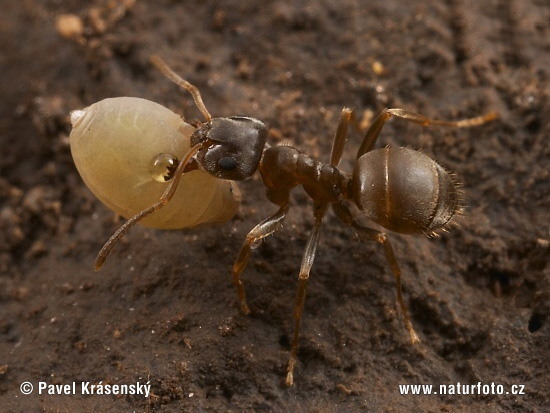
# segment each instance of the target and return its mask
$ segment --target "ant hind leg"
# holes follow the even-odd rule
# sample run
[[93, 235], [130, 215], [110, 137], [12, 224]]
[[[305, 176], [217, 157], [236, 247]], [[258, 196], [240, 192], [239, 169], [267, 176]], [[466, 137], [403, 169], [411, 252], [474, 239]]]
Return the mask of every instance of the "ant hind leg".
[[356, 221], [347, 207], [343, 204], [339, 203], [332, 204], [335, 213], [343, 222], [351, 226], [356, 230], [360, 238], [376, 242], [383, 245], [387, 261], [394, 276], [396, 283], [397, 297], [406, 326], [410, 334], [412, 344], [416, 344], [420, 340], [413, 327], [406, 307], [403, 300], [401, 281], [401, 272], [391, 244], [386, 234], [377, 230], [363, 226]]
[[337, 130], [335, 135], [331, 152], [330, 163], [333, 166], [338, 166], [339, 163], [342, 156], [344, 147], [346, 142], [348, 132], [349, 122], [353, 115], [353, 110], [345, 107], [342, 110]]
[[477, 126], [493, 120], [497, 118], [496, 112], [492, 112], [486, 115], [455, 121], [433, 120], [423, 115], [397, 108], [388, 109], [386, 108], [379, 114], [369, 127], [362, 142], [357, 154], [357, 159], [364, 154], [371, 151], [384, 125], [392, 117], [399, 118], [423, 126], [434, 125], [459, 128]]

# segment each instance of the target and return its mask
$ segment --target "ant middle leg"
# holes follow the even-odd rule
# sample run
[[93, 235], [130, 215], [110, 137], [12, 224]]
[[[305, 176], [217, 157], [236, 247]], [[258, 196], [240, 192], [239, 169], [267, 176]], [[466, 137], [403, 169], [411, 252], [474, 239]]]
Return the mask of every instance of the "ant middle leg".
[[364, 154], [371, 151], [385, 123], [392, 117], [398, 118], [424, 126], [434, 125], [459, 128], [477, 126], [498, 118], [496, 112], [492, 112], [486, 115], [455, 121], [433, 120], [423, 115], [408, 111], [403, 109], [395, 108], [390, 109], [386, 108], [379, 114], [369, 127], [362, 142], [357, 154], [357, 159]]
[[[294, 310], [294, 320], [295, 320], [291, 352], [287, 369], [286, 386], [293, 386], [293, 373], [296, 361], [299, 341], [299, 330], [305, 302], [306, 290], [310, 272], [314, 261], [320, 235], [320, 231], [323, 219], [326, 213], [328, 205], [326, 202], [314, 204], [314, 225], [307, 243], [302, 260], [300, 270]], [[347, 137], [349, 124], [354, 112], [351, 109], [344, 107], [341, 113], [330, 156], [330, 164], [333, 166], [338, 166], [342, 156]]]
[[353, 217], [347, 206], [341, 203], [334, 203], [332, 206], [335, 213], [343, 222], [351, 226], [357, 231], [357, 235], [361, 238], [379, 243], [383, 245], [387, 261], [394, 276], [396, 282], [397, 298], [408, 330], [410, 335], [412, 344], [416, 344], [420, 340], [413, 327], [406, 307], [403, 300], [401, 281], [401, 272], [391, 244], [386, 234], [371, 228], [366, 227], [358, 223]]
[[293, 386], [293, 371], [295, 366], [297, 354], [299, 338], [299, 329], [305, 303], [306, 289], [310, 271], [314, 261], [320, 235], [320, 229], [322, 224], [322, 220], [327, 210], [327, 203], [315, 203], [314, 208], [315, 219], [313, 228], [311, 232], [304, 252], [300, 269], [294, 312], [294, 317], [295, 321], [294, 328], [291, 352], [287, 369], [286, 386]]

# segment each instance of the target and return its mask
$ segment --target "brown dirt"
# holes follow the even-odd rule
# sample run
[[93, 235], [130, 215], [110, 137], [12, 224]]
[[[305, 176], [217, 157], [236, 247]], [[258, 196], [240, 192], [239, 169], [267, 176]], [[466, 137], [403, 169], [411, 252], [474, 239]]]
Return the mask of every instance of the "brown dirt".
[[[465, 0], [381, 1], [262, 2], [246, 1], [202, 2], [117, 2], [41, 1], [3, 1], [0, 19], [0, 136], [2, 148], [0, 186], [0, 404], [3, 411], [173, 411], [180, 410], [339, 411], [548, 411], [550, 307], [550, 187], [548, 169], [550, 157], [550, 7], [546, 0], [497, 0], [478, 2]], [[308, 291], [294, 388], [287, 389], [283, 383], [292, 329], [292, 313], [299, 263], [312, 221], [310, 202], [300, 189], [293, 193], [293, 206], [285, 228], [255, 251], [243, 278], [253, 312], [250, 316], [240, 315], [229, 269], [247, 230], [273, 211], [257, 178], [241, 185], [245, 197], [239, 215], [226, 225], [182, 231], [158, 231], [137, 227], [130, 232], [99, 274], [92, 271], [95, 254], [114, 229], [113, 215], [88, 192], [73, 165], [68, 145], [69, 111], [112, 96], [137, 96], [153, 100], [191, 117], [199, 116], [190, 99], [148, 65], [148, 56], [159, 52], [176, 70], [199, 87], [209, 110], [216, 115], [246, 114], [263, 120], [271, 126], [270, 143], [288, 142], [325, 161], [342, 106], [352, 106], [361, 118], [388, 106], [405, 108], [438, 118], [460, 118], [498, 110], [501, 120], [473, 129], [422, 128], [396, 121], [388, 123], [378, 143], [414, 147], [433, 155], [463, 181], [469, 208], [459, 227], [437, 239], [389, 234], [404, 274], [404, 296], [422, 343], [413, 347], [396, 306], [394, 281], [379, 245], [361, 243], [332, 215], [328, 215]], [[150, 380], [154, 397], [21, 395], [20, 382], [60, 384], [84, 381], [122, 384]], [[457, 384], [525, 385], [525, 395], [400, 396], [398, 384]], [[55, 28], [56, 17], [68, 12], [81, 18], [82, 36], [68, 40]], [[349, 170], [361, 136], [352, 130], [342, 168]]]

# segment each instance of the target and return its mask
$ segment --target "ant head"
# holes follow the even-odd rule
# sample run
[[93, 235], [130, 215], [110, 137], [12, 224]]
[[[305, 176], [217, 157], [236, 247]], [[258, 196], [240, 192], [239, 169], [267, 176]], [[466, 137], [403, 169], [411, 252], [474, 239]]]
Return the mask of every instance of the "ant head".
[[226, 118], [214, 118], [197, 129], [191, 137], [191, 146], [201, 143], [205, 144], [204, 148], [199, 149], [196, 155], [196, 161], [200, 169], [222, 179], [235, 180], [243, 180], [252, 176], [257, 169], [261, 158], [267, 137], [267, 128], [262, 122], [253, 118], [237, 116]]

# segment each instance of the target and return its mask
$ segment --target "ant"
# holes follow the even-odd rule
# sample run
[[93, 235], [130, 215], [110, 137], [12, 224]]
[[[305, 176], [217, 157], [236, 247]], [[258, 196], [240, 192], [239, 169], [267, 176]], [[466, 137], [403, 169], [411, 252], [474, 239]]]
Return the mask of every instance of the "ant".
[[393, 117], [424, 126], [435, 125], [459, 128], [477, 126], [497, 118], [495, 113], [458, 121], [433, 120], [425, 116], [397, 108], [382, 110], [368, 128], [357, 153], [353, 172], [349, 174], [338, 168], [354, 111], [348, 108], [342, 110], [333, 143], [329, 164], [324, 164], [291, 146], [270, 146], [266, 144], [268, 130], [264, 123], [252, 117], [238, 116], [213, 118], [205, 107], [198, 89], [175, 73], [160, 57], [152, 56], [151, 61], [166, 77], [190, 93], [206, 121], [197, 123], [190, 138], [191, 148], [182, 160], [170, 170], [170, 181], [160, 200], [132, 217], [117, 230], [104, 245], [96, 258], [95, 269], [99, 270], [119, 239], [136, 223], [160, 209], [170, 201], [183, 174], [195, 170], [200, 170], [220, 179], [239, 181], [247, 179], [259, 170], [269, 200], [278, 207], [277, 211], [258, 224], [248, 233], [232, 268], [232, 278], [237, 290], [242, 313], [250, 314], [241, 277], [249, 259], [251, 251], [261, 240], [280, 229], [290, 207], [290, 190], [301, 185], [313, 201], [314, 223], [303, 256], [298, 278], [298, 285], [294, 308], [294, 329], [285, 385], [292, 386], [294, 382], [293, 374], [296, 362], [300, 328], [309, 276], [317, 248], [323, 219], [329, 206], [341, 221], [352, 228], [361, 239], [377, 242], [383, 246], [387, 261], [395, 279], [398, 302], [413, 344], [419, 342], [402, 297], [401, 272], [391, 244], [386, 233], [359, 223], [352, 214], [346, 202], [354, 204], [364, 216], [387, 229], [400, 234], [432, 234], [445, 227], [460, 210], [460, 190], [451, 175], [427, 155], [411, 149], [387, 147], [374, 150], [374, 145], [385, 123]]

